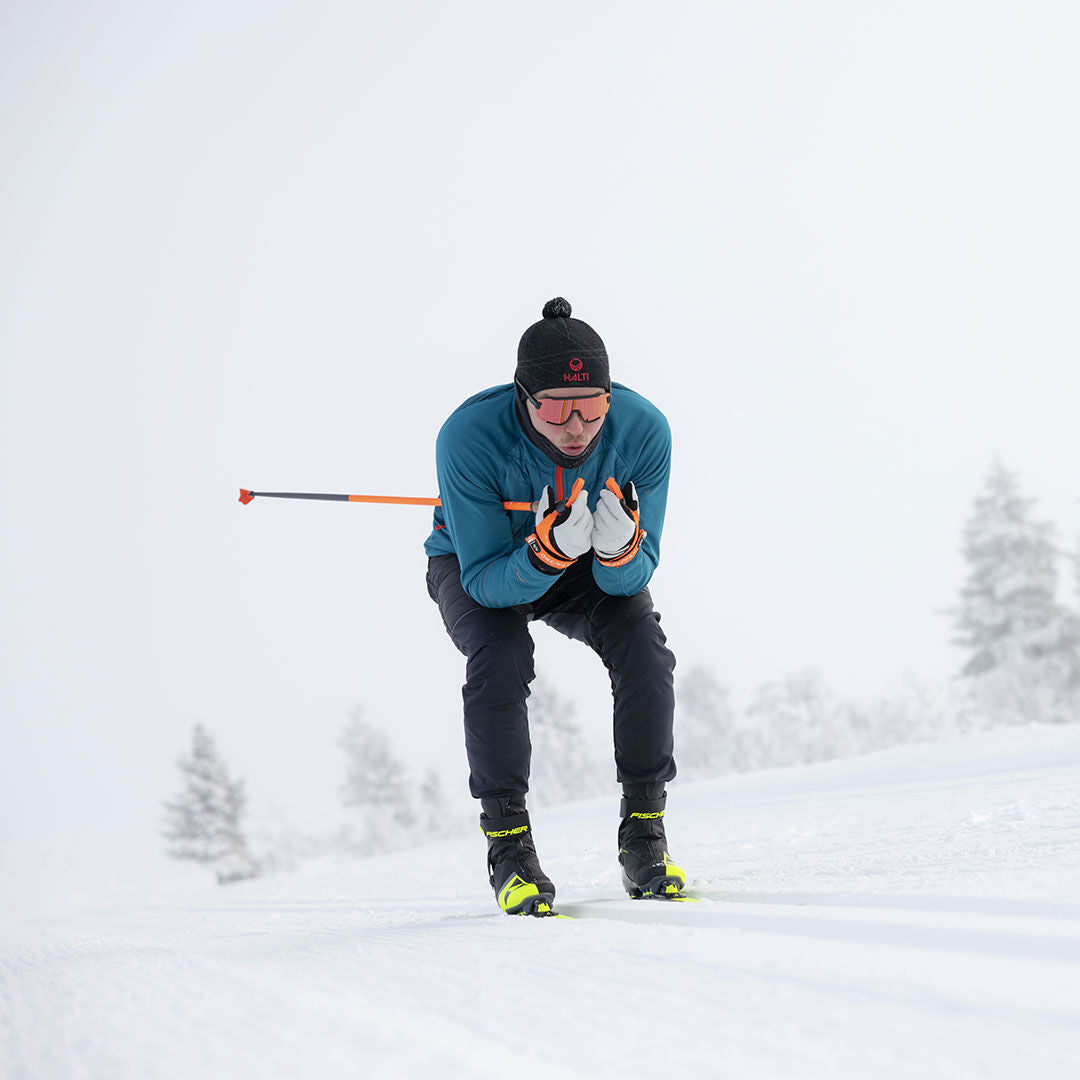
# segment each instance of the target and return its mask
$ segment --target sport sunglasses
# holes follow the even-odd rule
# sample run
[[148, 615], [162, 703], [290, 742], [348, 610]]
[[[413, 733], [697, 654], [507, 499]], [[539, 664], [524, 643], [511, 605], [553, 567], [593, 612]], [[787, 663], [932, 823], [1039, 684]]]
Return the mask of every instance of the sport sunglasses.
[[514, 380], [530, 402], [537, 410], [539, 418], [548, 423], [563, 425], [569, 421], [573, 413], [577, 412], [585, 423], [596, 422], [609, 411], [611, 397], [608, 392], [588, 397], [554, 398], [536, 399], [518, 380]]

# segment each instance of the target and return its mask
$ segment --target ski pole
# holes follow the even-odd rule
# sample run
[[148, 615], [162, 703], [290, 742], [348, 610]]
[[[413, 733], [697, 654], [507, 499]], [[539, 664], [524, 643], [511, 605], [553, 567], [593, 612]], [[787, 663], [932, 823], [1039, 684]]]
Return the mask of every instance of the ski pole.
[[[246, 505], [255, 498], [279, 498], [370, 503], [426, 506], [437, 507], [442, 506], [440, 498], [422, 497], [406, 497], [374, 495], [317, 493], [299, 492], [258, 492], [240, 488], [239, 501]], [[536, 504], [522, 501], [503, 501], [504, 509], [511, 510], [536, 512]]]

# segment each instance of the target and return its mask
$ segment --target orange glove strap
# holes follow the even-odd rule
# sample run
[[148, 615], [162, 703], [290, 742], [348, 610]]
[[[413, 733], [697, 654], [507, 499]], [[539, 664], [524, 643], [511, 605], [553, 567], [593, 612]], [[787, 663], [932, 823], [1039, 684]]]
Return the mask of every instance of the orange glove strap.
[[632, 508], [626, 503], [623, 492], [613, 477], [609, 477], [606, 482], [606, 487], [622, 501], [623, 505], [633, 519], [636, 529], [633, 537], [628, 547], [618, 555], [608, 559], [596, 556], [598, 562], [603, 566], [616, 568], [625, 565], [635, 557], [643, 540], [647, 535], [646, 531], [640, 528], [640, 519], [639, 504], [635, 502]]
[[568, 559], [559, 549], [552, 535], [552, 530], [565, 519], [565, 510], [572, 505], [584, 486], [584, 480], [580, 477], [575, 483], [568, 497], [562, 507], [557, 503], [555, 508], [541, 520], [534, 532], [527, 537], [525, 542], [535, 557], [556, 573], [564, 571], [575, 563], [577, 559]]

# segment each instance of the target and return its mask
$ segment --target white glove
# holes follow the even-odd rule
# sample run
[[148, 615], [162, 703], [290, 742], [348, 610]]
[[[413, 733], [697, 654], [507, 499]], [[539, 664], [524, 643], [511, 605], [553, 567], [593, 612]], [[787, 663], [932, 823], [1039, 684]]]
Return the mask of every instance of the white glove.
[[527, 538], [530, 560], [537, 568], [552, 574], [561, 573], [592, 547], [593, 519], [587, 505], [588, 492], [582, 488], [573, 497], [574, 501], [568, 508], [564, 500], [556, 501], [551, 486], [546, 486], [537, 504], [535, 532]]
[[[587, 506], [588, 490], [582, 489], [559, 523], [550, 525], [549, 535], [556, 546], [556, 550], [569, 559], [575, 559], [592, 549], [593, 517]], [[553, 513], [556, 501], [551, 487], [547, 485], [539, 501], [536, 516], [536, 526], [539, 533], [547, 517]], [[555, 521], [561, 520], [556, 516]]]
[[593, 515], [592, 545], [600, 561], [605, 565], [623, 565], [635, 556], [645, 533], [640, 528], [639, 507], [633, 482], [627, 482], [624, 489], [612, 488], [614, 481], [610, 479], [606, 488], [600, 492], [597, 507]]

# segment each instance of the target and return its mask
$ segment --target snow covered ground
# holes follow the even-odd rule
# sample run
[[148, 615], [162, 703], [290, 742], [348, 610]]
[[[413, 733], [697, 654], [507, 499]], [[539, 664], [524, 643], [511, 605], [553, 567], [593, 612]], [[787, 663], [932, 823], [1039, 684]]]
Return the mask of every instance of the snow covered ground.
[[1070, 1078], [1080, 1075], [1080, 728], [999, 731], [842, 761], [671, 787], [668, 830], [674, 853], [688, 870], [698, 904], [631, 902], [620, 894], [613, 854], [616, 797], [534, 813], [540, 853], [572, 920], [512, 919], [497, 913], [482, 875], [482, 839], [472, 834], [378, 859], [310, 864], [298, 872], [220, 889], [198, 871], [156, 891], [118, 880], [96, 898], [56, 899], [47, 911], [9, 907], [0, 926], [0, 1075], [11, 1080], [54, 1078], [499, 1077], [587, 1078], [678, 1075], [753, 1078]]

